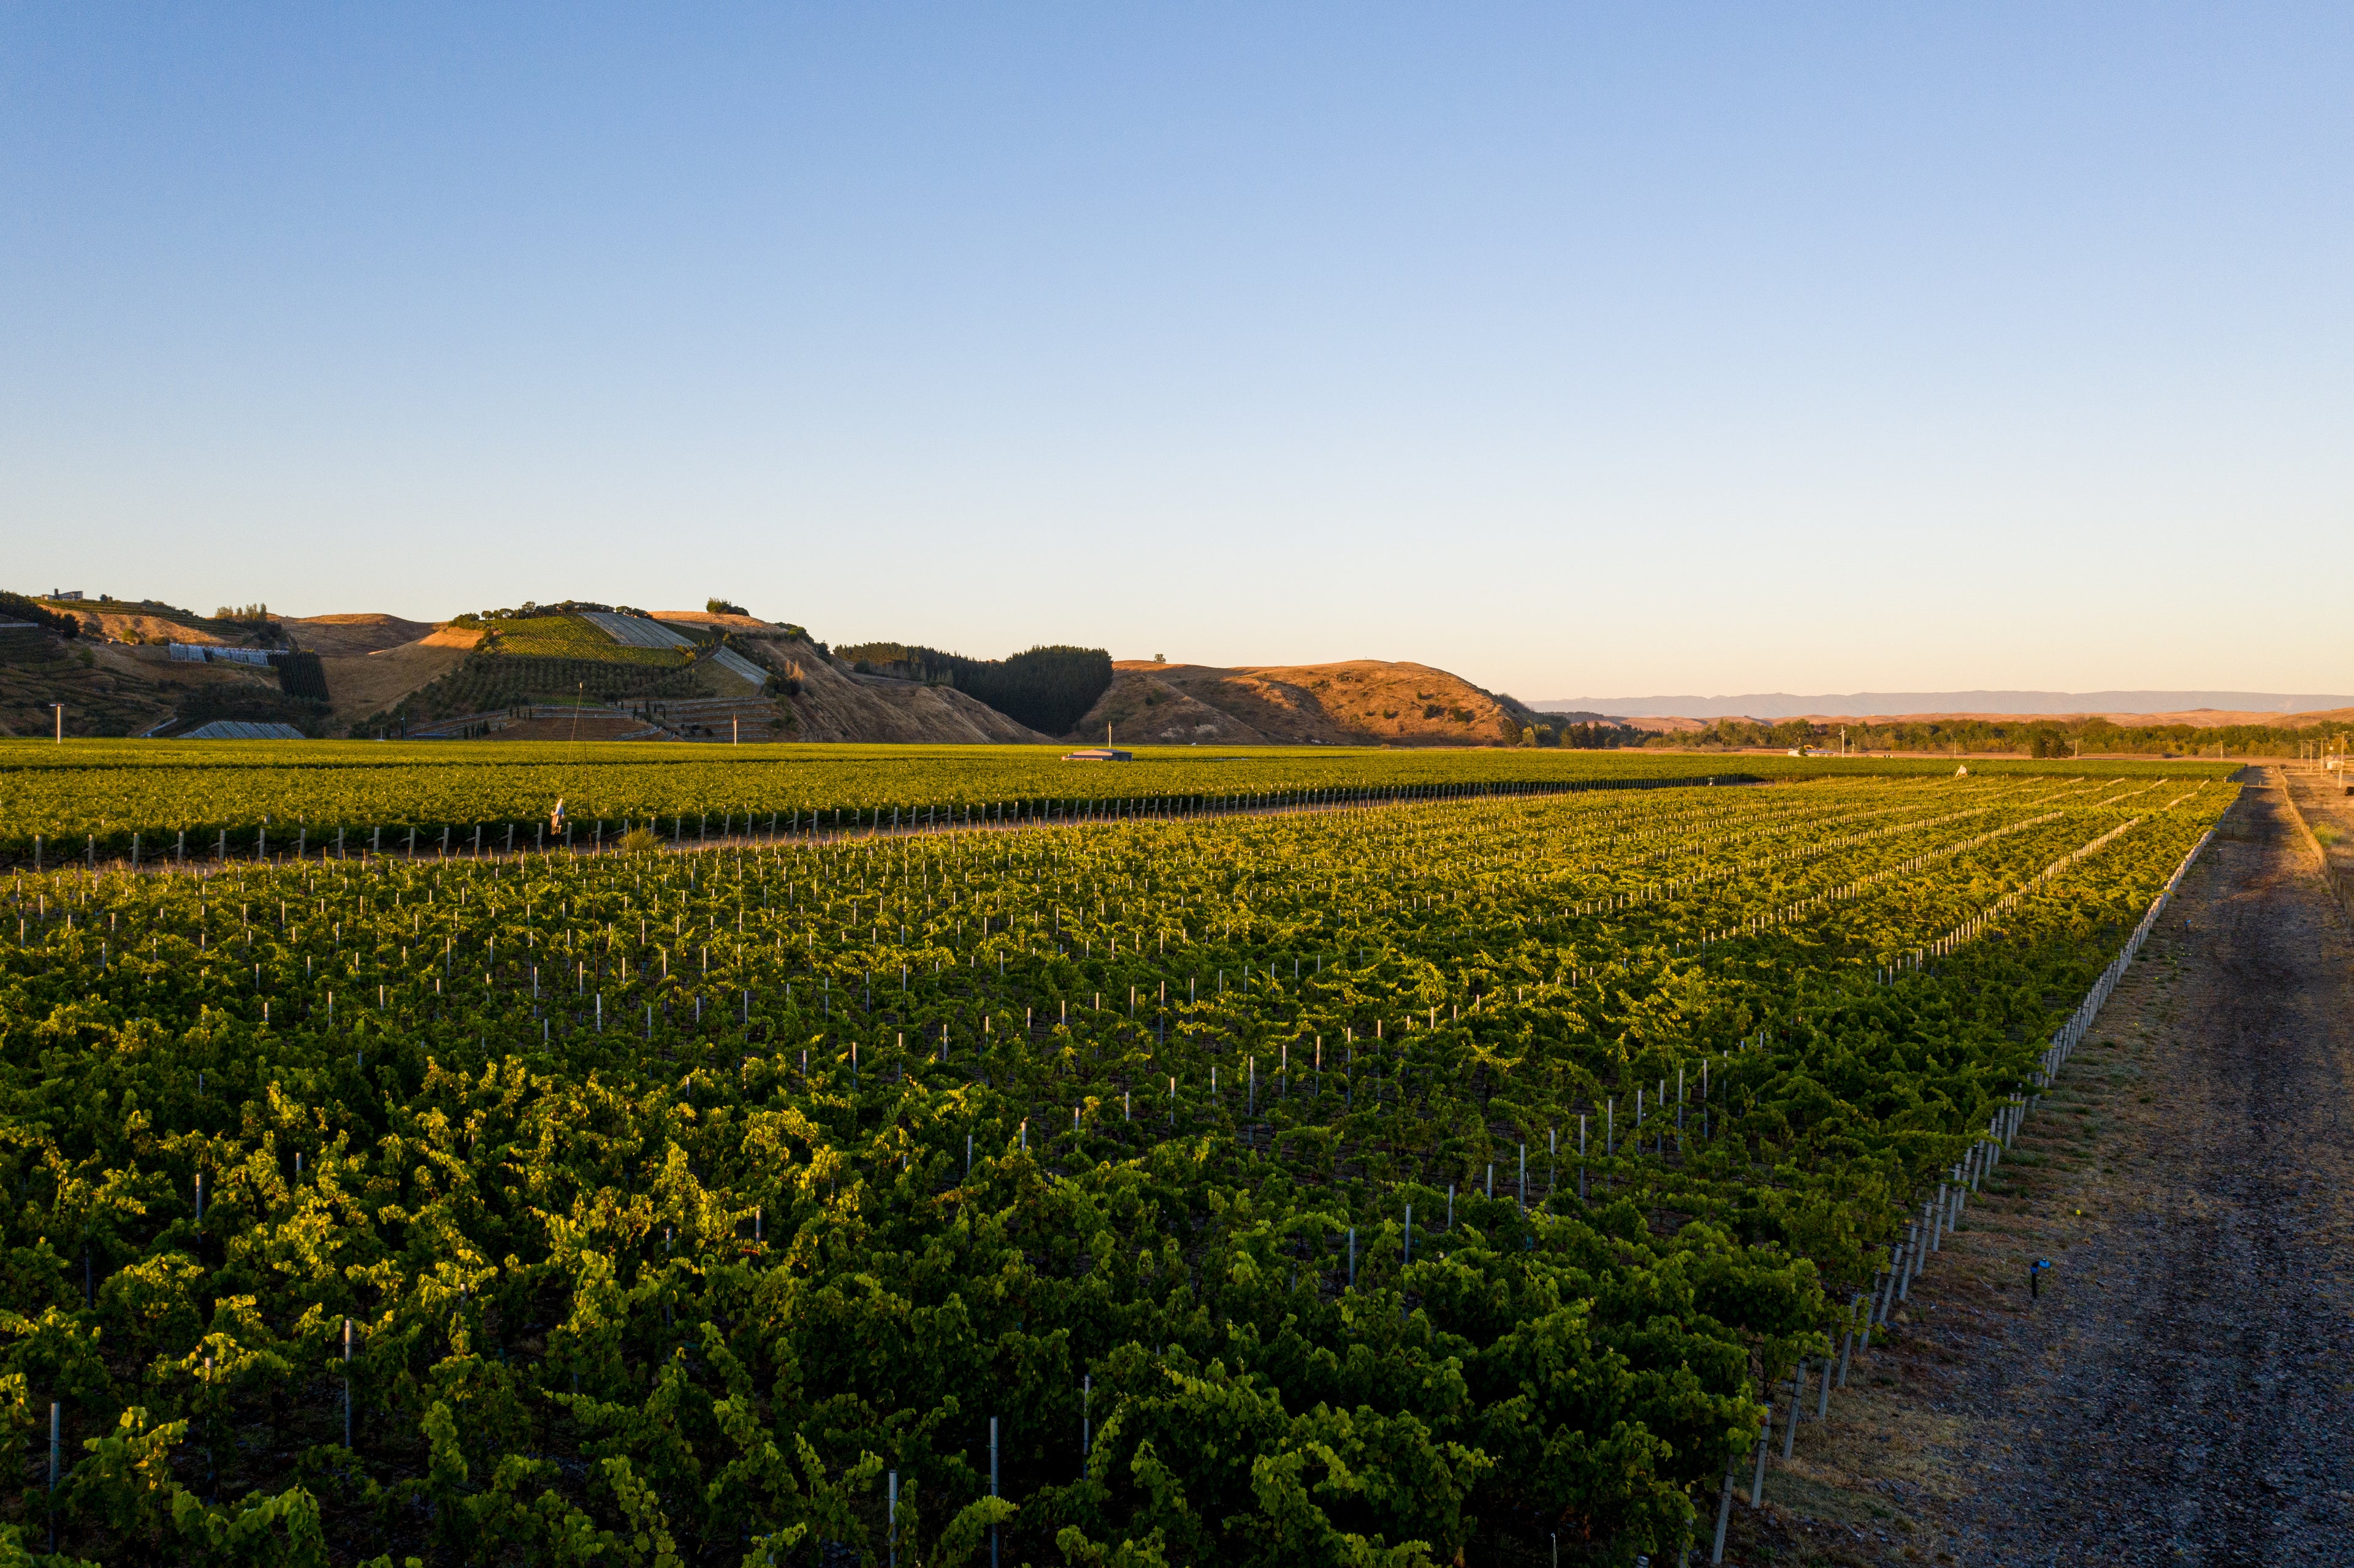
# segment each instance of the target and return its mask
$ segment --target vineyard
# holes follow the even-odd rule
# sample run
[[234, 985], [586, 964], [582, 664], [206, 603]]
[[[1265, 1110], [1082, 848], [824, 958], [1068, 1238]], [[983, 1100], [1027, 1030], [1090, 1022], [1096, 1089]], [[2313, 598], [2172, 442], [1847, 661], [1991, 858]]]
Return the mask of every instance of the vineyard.
[[550, 614], [482, 620], [463, 617], [456, 624], [461, 627], [484, 626], [486, 632], [483, 652], [514, 658], [558, 659], [587, 662], [637, 664], [653, 670], [675, 670], [684, 662], [680, 653], [665, 647], [626, 645], [592, 622], [576, 614]]
[[[530, 702], [536, 697], [585, 697], [610, 704], [664, 698], [693, 698], [708, 694], [694, 671], [672, 659], [662, 661], [473, 653], [456, 670], [426, 686], [405, 705], [424, 719], [493, 711]], [[616, 653], [650, 654], [653, 650], [615, 648]]]
[[[26, 1545], [101, 1561], [1281, 1563], [1625, 1562], [1701, 1544], [1776, 1382], [1844, 1349], [1908, 1214], [2020, 1103], [2052, 1037], [2236, 789], [2196, 774], [1851, 777], [1755, 788], [1470, 794], [1482, 758], [1459, 758], [1456, 799], [1379, 798], [1253, 816], [1111, 816], [1017, 832], [936, 819], [674, 850], [672, 831], [607, 852], [288, 857], [188, 863], [184, 875], [82, 864], [13, 874], [0, 980], [8, 1219], [0, 1417], [32, 1460], [5, 1513]], [[156, 777], [240, 789], [243, 769], [171, 763]], [[300, 785], [379, 787], [376, 768], [326, 766]]]
[[[1455, 797], [1480, 791], [1541, 791], [1833, 778], [1944, 778], [1955, 770], [1947, 761], [1624, 754], [1500, 748], [1448, 751], [1255, 747], [1234, 752], [1146, 747], [1130, 765], [1065, 765], [1054, 751], [1034, 747], [776, 745], [718, 751], [705, 746], [335, 742], [288, 744], [0, 741], [0, 862], [179, 858], [251, 854], [366, 839], [408, 846], [411, 829], [428, 851], [475, 842], [509, 847], [509, 823], [528, 842], [557, 800], [566, 800], [573, 847], [595, 846], [622, 822], [658, 820], [666, 839], [753, 832], [774, 838], [841, 829], [1039, 821], [1161, 819], [1261, 807]], [[1988, 777], [2067, 776], [2073, 763], [1989, 762], [1976, 767]], [[2183, 764], [2104, 764], [2108, 777], [2184, 777]], [[494, 709], [515, 695], [502, 689], [468, 699]], [[2222, 778], [2228, 765], [2191, 765], [2190, 774]]]

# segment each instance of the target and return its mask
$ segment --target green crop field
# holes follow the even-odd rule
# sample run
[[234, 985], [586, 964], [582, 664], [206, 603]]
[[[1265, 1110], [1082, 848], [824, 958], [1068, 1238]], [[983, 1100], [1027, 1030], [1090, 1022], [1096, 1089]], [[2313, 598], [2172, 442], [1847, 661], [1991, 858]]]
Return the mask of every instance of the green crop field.
[[[460, 666], [404, 700], [398, 708], [427, 719], [494, 711], [535, 701], [631, 703], [656, 698], [689, 698], [709, 694], [694, 670], [676, 662], [611, 661], [592, 658], [515, 657], [475, 652]], [[368, 733], [370, 723], [362, 723], [356, 732]]]
[[620, 644], [600, 628], [577, 615], [564, 614], [499, 620], [485, 623], [488, 637], [482, 651], [513, 657], [561, 658], [634, 664], [670, 669], [684, 664], [684, 649], [636, 647]]
[[[598, 825], [659, 819], [666, 834], [797, 824], [862, 826], [993, 814], [1173, 812], [1231, 803], [1468, 789], [1588, 788], [1716, 779], [1728, 782], [1850, 777], [1950, 778], [1951, 761], [1688, 756], [1524, 749], [1426, 750], [1323, 747], [1140, 748], [1130, 764], [1064, 764], [1050, 747], [775, 745], [722, 748], [693, 745], [456, 742], [205, 742], [0, 740], [0, 858], [30, 862], [37, 835], [48, 854], [129, 855], [134, 833], [146, 858], [190, 842], [217, 847], [224, 832], [233, 851], [316, 845], [338, 829], [417, 829], [434, 845], [445, 828], [468, 845], [478, 824], [503, 845], [504, 823], [530, 824], [564, 799], [579, 842], [593, 842]], [[2232, 764], [2104, 763], [2105, 777], [2226, 776]], [[2066, 776], [2081, 769], [2074, 762], [1972, 762], [1979, 777]]]
[[400, 731], [402, 720], [433, 720], [499, 710], [537, 701], [587, 699], [624, 705], [656, 698], [689, 698], [709, 694], [684, 649], [631, 647], [615, 641], [605, 630], [576, 614], [550, 614], [482, 620], [467, 617], [458, 624], [482, 627], [485, 638], [460, 666], [402, 699], [391, 713], [376, 714], [352, 726], [355, 736]]
[[[1046, 820], [1037, 831], [787, 832], [699, 848], [471, 856], [269, 857], [138, 874], [103, 862], [13, 873], [0, 970], [0, 1171], [7, 1181], [0, 1414], [25, 1444], [59, 1410], [62, 1478], [0, 1500], [23, 1541], [96, 1561], [544, 1563], [1614, 1563], [1702, 1545], [1775, 1383], [1842, 1351], [1904, 1222], [2031, 1085], [2047, 1043], [2236, 792], [2209, 768], [1927, 769], [1758, 758], [1766, 788], [1602, 789], [1728, 760], [1481, 753], [1188, 753], [1080, 770], [1021, 752], [763, 748], [761, 759], [327, 746], [5, 754], [11, 832], [252, 820], [468, 821], [545, 806], [623, 816], [971, 807], [975, 823]], [[1209, 815], [1246, 799], [1300, 810]]]

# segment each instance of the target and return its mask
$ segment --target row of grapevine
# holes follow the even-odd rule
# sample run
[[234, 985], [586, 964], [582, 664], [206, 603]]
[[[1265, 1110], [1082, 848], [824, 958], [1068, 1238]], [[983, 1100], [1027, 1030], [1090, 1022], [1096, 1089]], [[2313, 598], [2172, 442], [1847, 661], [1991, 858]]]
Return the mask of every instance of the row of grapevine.
[[[547, 820], [396, 824], [387, 838], [384, 825], [280, 826], [274, 833], [268, 820], [239, 830], [197, 831], [192, 851], [189, 831], [86, 832], [78, 849], [90, 867], [122, 860], [131, 870], [226, 865], [230, 859], [344, 860], [397, 855], [404, 859], [500, 856], [556, 851], [599, 853], [639, 828], [677, 849], [690, 840], [700, 850], [715, 840], [831, 842], [850, 835], [1088, 824], [1138, 820], [1173, 821], [1280, 810], [1328, 810], [1405, 801], [1686, 786], [1695, 780], [1633, 779], [1552, 783], [1519, 781], [1438, 785], [1375, 785], [1354, 788], [1126, 798], [1066, 797], [769, 811], [695, 815], [691, 836], [686, 814], [588, 821], [552, 812]], [[71, 841], [58, 845], [38, 832], [30, 836], [29, 864], [37, 872], [76, 852]]]
[[[1867, 777], [1929, 779], [1952, 774], [1951, 765], [1928, 759], [1691, 756], [1523, 750], [1430, 751], [1260, 747], [1226, 755], [1187, 748], [1143, 748], [1130, 764], [1062, 764], [1051, 749], [1016, 747], [874, 747], [771, 745], [740, 747], [437, 741], [279, 743], [75, 742], [61, 746], [0, 740], [0, 860], [29, 863], [37, 835], [48, 858], [128, 858], [136, 834], [146, 856], [186, 850], [196, 859], [222, 842], [237, 855], [255, 853], [265, 826], [277, 853], [302, 841], [314, 854], [337, 833], [407, 841], [412, 829], [429, 854], [447, 830], [453, 844], [471, 843], [477, 825], [496, 843], [514, 822], [524, 839], [563, 800], [577, 847], [596, 824], [653, 821], [689, 836], [725, 822], [767, 832], [792, 821], [864, 829], [893, 821], [968, 821], [1017, 809], [1034, 818], [1082, 811], [1095, 817], [1196, 812], [1219, 800], [1431, 799], [1468, 792]], [[2065, 777], [2062, 763], [1981, 763], [1993, 777]], [[2108, 776], [2158, 777], [2164, 764], [2108, 764]]]
[[1834, 1341], [1914, 1205], [2039, 1069], [2039, 1046], [2232, 792], [2212, 782], [2024, 774], [1973, 779], [1880, 779], [1754, 789], [1492, 794], [1342, 811], [1097, 821], [1063, 830], [757, 840], [684, 853], [237, 862], [189, 877], [80, 866], [13, 875], [0, 969], [0, 1179], [10, 1192], [0, 1415], [24, 1432], [60, 1410], [62, 1478], [12, 1516], [89, 1556], [391, 1551], [441, 1561], [819, 1561], [828, 1549], [947, 1564], [1000, 1547], [1013, 1562], [1243, 1563], [1493, 1560], [1550, 1537], [1597, 1562], [1703, 1538], [1724, 1475], [1753, 1442], [1766, 1390]]

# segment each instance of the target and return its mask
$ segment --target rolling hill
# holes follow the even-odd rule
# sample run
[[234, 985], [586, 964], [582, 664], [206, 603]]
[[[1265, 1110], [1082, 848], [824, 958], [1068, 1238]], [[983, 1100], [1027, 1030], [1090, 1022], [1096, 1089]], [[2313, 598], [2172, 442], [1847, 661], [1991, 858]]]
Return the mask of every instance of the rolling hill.
[[27, 595], [45, 608], [75, 617], [80, 633], [69, 640], [25, 629], [0, 635], [0, 734], [50, 734], [56, 722], [51, 705], [63, 703], [67, 735], [132, 736], [164, 728], [185, 729], [216, 718], [281, 723], [313, 731], [324, 724], [324, 707], [288, 694], [279, 672], [271, 667], [221, 662], [173, 660], [170, 644], [260, 653], [283, 645], [272, 622], [200, 615], [160, 601], [81, 601]]
[[404, 697], [458, 667], [479, 640], [479, 633], [449, 630], [445, 623], [417, 622], [384, 614], [345, 614], [289, 619], [283, 623], [292, 644], [319, 653], [330, 694], [329, 732], [336, 733], [398, 703]]
[[790, 738], [808, 741], [953, 744], [1045, 743], [1049, 738], [951, 687], [853, 672], [798, 626], [763, 621], [748, 616], [693, 611], [659, 611], [657, 620], [729, 631], [731, 642], [778, 677], [773, 691], [792, 720]]
[[1114, 739], [1140, 743], [1477, 745], [1518, 743], [1523, 726], [1539, 717], [1508, 697], [1499, 696], [1447, 672], [1416, 663], [1363, 660], [1315, 665], [1232, 668], [1143, 661], [1116, 661], [1113, 683], [1068, 737], [1100, 741], [1108, 726]]
[[[47, 730], [51, 702], [66, 701], [69, 734], [181, 733], [205, 718], [225, 716], [291, 723], [311, 734], [692, 739], [1002, 744], [1115, 738], [1133, 743], [1484, 745], [1517, 743], [1525, 724], [1559, 721], [1432, 666], [1366, 659], [1316, 665], [1231, 667], [1133, 660], [1110, 664], [1108, 684], [1066, 735], [1045, 735], [990, 705], [988, 677], [1040, 654], [1002, 662], [957, 659], [948, 672], [843, 658], [800, 627], [730, 611], [625, 611], [569, 602], [427, 621], [367, 611], [236, 620], [200, 616], [156, 601], [58, 601], [81, 621], [82, 636], [68, 643], [45, 635], [0, 640], [0, 730], [19, 734]], [[324, 703], [291, 697], [273, 669], [173, 659], [171, 643], [302, 651], [317, 656], [327, 695]], [[1092, 683], [1062, 713], [1084, 706]]]
[[[1460, 746], [1517, 744], [1525, 727], [1578, 726], [1701, 744], [1724, 743], [1710, 718], [1628, 715], [1627, 709], [1669, 699], [1527, 705], [1427, 664], [1374, 660], [1237, 667], [1142, 660], [1108, 661], [1099, 651], [1042, 649], [1004, 661], [978, 661], [888, 643], [833, 651], [799, 626], [731, 611], [637, 611], [567, 602], [427, 621], [373, 612], [273, 617], [261, 607], [206, 616], [159, 601], [34, 599], [32, 604], [74, 618], [71, 639], [33, 624], [0, 629], [0, 734], [49, 734], [61, 701], [69, 735], [179, 735], [217, 719], [288, 724], [310, 735], [910, 743], [933, 744], [1122, 744]], [[2103, 693], [2068, 701], [2061, 694], [1975, 693], [1759, 700], [1748, 719], [1789, 719], [1776, 710], [1803, 703], [1816, 726], [2039, 723], [2069, 726], [2256, 726], [2274, 733], [2354, 723], [2354, 708], [2282, 713], [2271, 694]], [[1889, 713], [1901, 697], [2031, 698], [2018, 707], [1929, 707]], [[2243, 706], [2126, 707], [2090, 699], [2234, 697]], [[1046, 735], [991, 703], [1054, 725], [1087, 705], [1069, 730]], [[1033, 711], [1044, 688], [1064, 704], [1050, 720]], [[1925, 740], [1878, 735], [1879, 744], [1935, 746], [1942, 730]], [[1692, 699], [1701, 709], [1744, 699]]]

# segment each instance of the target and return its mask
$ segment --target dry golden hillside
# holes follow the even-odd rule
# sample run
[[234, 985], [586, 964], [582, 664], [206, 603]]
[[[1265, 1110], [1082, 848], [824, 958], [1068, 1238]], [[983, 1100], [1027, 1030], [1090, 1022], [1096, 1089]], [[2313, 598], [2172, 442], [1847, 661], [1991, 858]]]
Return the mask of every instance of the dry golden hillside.
[[1116, 738], [1138, 743], [1216, 743], [1469, 745], [1517, 742], [1522, 721], [1494, 695], [1447, 672], [1417, 663], [1363, 660], [1316, 665], [1229, 668], [1140, 661], [1116, 661], [1114, 685], [1074, 731], [1072, 738], [1100, 741], [1108, 723]]
[[322, 655], [322, 665], [328, 685], [334, 723], [343, 726], [367, 715], [385, 712], [440, 677], [458, 668], [480, 637], [480, 631], [458, 631], [446, 628], [430, 630], [422, 638], [375, 652], [338, 655]]
[[[1364, 660], [1315, 665], [1226, 667], [1139, 661], [1116, 662], [1113, 684], [1067, 738], [1129, 743], [1488, 745], [1514, 742], [1533, 715], [1443, 670], [1416, 663]], [[763, 691], [711, 662], [701, 665], [706, 696], [666, 704], [667, 724], [696, 738], [744, 730], [745, 738], [928, 744], [1050, 744], [1055, 741], [953, 687], [851, 672], [796, 627], [745, 615], [679, 610], [654, 612], [684, 631], [726, 630], [736, 651], [779, 678]], [[291, 643], [320, 656], [329, 692], [331, 731], [398, 708], [464, 665], [482, 631], [376, 612], [281, 618]], [[107, 645], [94, 638], [88, 661], [53, 650], [40, 677], [2, 695], [0, 726], [27, 730], [44, 718], [37, 703], [63, 697], [105, 733], [137, 732], [206, 688], [275, 690], [274, 673], [202, 664], [166, 666], [162, 648]], [[252, 637], [250, 630], [148, 603], [73, 604], [94, 631], [136, 641], [220, 641]], [[634, 736], [667, 732], [635, 719], [620, 728]], [[70, 672], [72, 691], [48, 691]], [[502, 734], [532, 734], [527, 722]]]
[[292, 645], [319, 654], [330, 694], [331, 720], [336, 731], [366, 715], [386, 711], [459, 664], [481, 636], [478, 630], [452, 632], [445, 623], [414, 621], [385, 613], [361, 612], [282, 618]]
[[655, 620], [726, 628], [748, 635], [772, 637], [781, 634], [783, 629], [779, 624], [769, 622], [748, 615], [693, 610], [649, 611]]
[[351, 613], [305, 617], [286, 617], [281, 620], [292, 645], [328, 657], [357, 656], [375, 653], [416, 641], [433, 634], [442, 623], [419, 622], [383, 613]]
[[[741, 718], [746, 738], [826, 741], [931, 743], [1043, 743], [1048, 739], [953, 689], [849, 673], [787, 627], [747, 616], [666, 610], [655, 618], [684, 627], [725, 627], [736, 650], [779, 676], [799, 678], [801, 691], [790, 697], [779, 692], [765, 699], [713, 663], [705, 675], [727, 709], [712, 726], [714, 735], [732, 734], [729, 718]], [[482, 634], [478, 630], [397, 620], [383, 616], [313, 617], [288, 623], [299, 644], [322, 652], [337, 725], [388, 709], [461, 663]], [[501, 738], [535, 738], [541, 726], [526, 721], [496, 732]], [[606, 727], [642, 736], [649, 726], [633, 720]], [[790, 718], [783, 727], [770, 728], [771, 716]]]
[[184, 643], [217, 645], [251, 641], [239, 628], [237, 635], [224, 635], [215, 630], [142, 610], [123, 610], [78, 604], [52, 607], [69, 609], [84, 622], [85, 636], [93, 641], [102, 641], [132, 644], [148, 643], [159, 640]]
[[238, 710], [240, 703], [259, 703], [264, 710], [278, 705], [280, 687], [275, 671], [229, 664], [175, 663], [163, 647], [130, 645], [86, 637], [69, 642], [19, 635], [0, 647], [0, 736], [52, 734], [51, 703], [65, 703], [67, 736], [130, 736], [144, 733], [195, 707], [231, 704], [230, 716], [279, 717], [268, 711], [247, 715]]
[[800, 692], [778, 703], [793, 715], [793, 727], [780, 738], [806, 741], [951, 744], [1044, 743], [1050, 739], [953, 688], [848, 672], [802, 637], [790, 635], [785, 627], [741, 617], [661, 611], [657, 619], [727, 626], [733, 646], [778, 674], [799, 681]]

